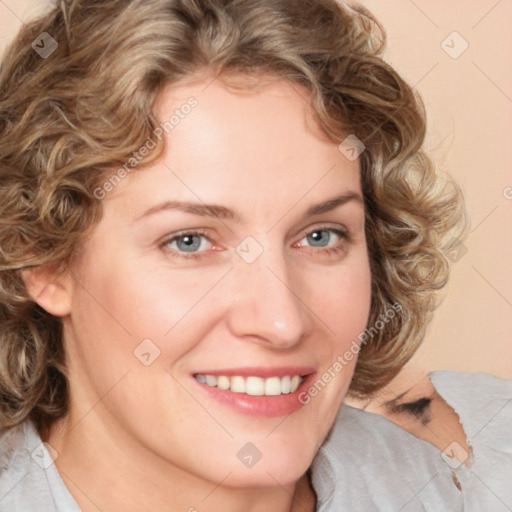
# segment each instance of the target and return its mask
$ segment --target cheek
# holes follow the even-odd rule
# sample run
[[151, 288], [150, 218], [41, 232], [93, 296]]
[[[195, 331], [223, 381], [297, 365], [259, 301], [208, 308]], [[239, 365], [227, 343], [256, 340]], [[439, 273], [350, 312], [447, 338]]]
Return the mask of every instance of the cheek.
[[[110, 367], [121, 366], [125, 369], [138, 362], [136, 358], [139, 346], [151, 348], [152, 355], [159, 353], [167, 363], [172, 363], [193, 347], [207, 328], [209, 318], [214, 316], [215, 304], [205, 299], [225, 273], [225, 269], [204, 271], [178, 272], [152, 265], [141, 265], [134, 259], [130, 261], [117, 261], [110, 265], [84, 265], [80, 274], [88, 277], [77, 288], [73, 298], [73, 309], [72, 322], [74, 334], [83, 356], [98, 367], [98, 353], [107, 360]], [[203, 307], [208, 302], [210, 314]]]
[[321, 367], [309, 387], [299, 399], [321, 411], [316, 416], [322, 418], [322, 424], [318, 428], [323, 429], [324, 421], [328, 424], [333, 420], [350, 384], [357, 360], [360, 344], [360, 337], [367, 325], [371, 302], [371, 276], [367, 260], [363, 257], [357, 260], [357, 264], [348, 266], [341, 271], [337, 269], [330, 274], [325, 274], [321, 280], [317, 280], [317, 286], [311, 289], [310, 299], [311, 308], [318, 317], [317, 325], [322, 326], [324, 331], [328, 334], [323, 343], [315, 343], [315, 352], [321, 362]]
[[311, 303], [315, 305], [315, 312], [326, 325], [331, 336], [331, 343], [341, 350], [365, 328], [368, 320], [371, 302], [371, 278], [369, 266], [367, 259], [363, 257], [356, 265], [348, 266], [343, 270], [324, 275], [321, 281], [317, 281], [316, 285], [313, 289]]

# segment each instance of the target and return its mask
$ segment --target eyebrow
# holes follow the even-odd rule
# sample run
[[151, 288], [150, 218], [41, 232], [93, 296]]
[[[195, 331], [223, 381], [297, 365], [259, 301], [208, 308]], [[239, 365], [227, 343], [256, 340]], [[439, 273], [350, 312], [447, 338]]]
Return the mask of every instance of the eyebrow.
[[[240, 221], [240, 216], [231, 209], [223, 206], [196, 202], [172, 201], [166, 201], [145, 211], [141, 216], [137, 217], [136, 221], [164, 211], [177, 210], [196, 215], [220, 219], [228, 219]], [[355, 192], [349, 192], [335, 197], [309, 207], [302, 217], [307, 217], [321, 214], [332, 210], [351, 201], [355, 201], [364, 205], [363, 199], [359, 193]]]

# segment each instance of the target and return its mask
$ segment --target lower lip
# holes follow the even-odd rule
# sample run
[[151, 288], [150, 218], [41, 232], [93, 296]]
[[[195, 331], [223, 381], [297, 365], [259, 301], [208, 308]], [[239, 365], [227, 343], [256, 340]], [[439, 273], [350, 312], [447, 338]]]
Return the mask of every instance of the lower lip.
[[266, 417], [275, 417], [286, 416], [301, 409], [304, 405], [299, 399], [299, 395], [304, 391], [308, 389], [314, 374], [307, 376], [296, 391], [292, 393], [273, 396], [254, 396], [243, 393], [238, 393], [227, 390], [221, 390], [216, 387], [209, 386], [198, 381], [193, 377], [195, 382], [210, 396], [219, 402], [230, 407], [240, 413], [251, 416]]

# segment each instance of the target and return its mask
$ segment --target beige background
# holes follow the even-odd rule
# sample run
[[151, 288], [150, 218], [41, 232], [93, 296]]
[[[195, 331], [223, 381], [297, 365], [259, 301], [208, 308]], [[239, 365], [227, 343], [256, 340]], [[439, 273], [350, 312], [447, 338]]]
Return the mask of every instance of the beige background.
[[[509, 28], [512, 17], [512, 1], [508, 0], [363, 0], [362, 4], [369, 8], [383, 24], [388, 34], [387, 58], [422, 95], [429, 111], [429, 147], [440, 167], [454, 175], [465, 191], [472, 222], [471, 232], [464, 243], [468, 251], [453, 266], [452, 278], [444, 299], [422, 348], [412, 363], [406, 380], [419, 378], [417, 373], [435, 369], [481, 370], [504, 377], [512, 378], [512, 170], [512, 66], [512, 33]], [[15, 34], [22, 22], [38, 12], [48, 0], [0, 0], [0, 49]], [[457, 56], [467, 44], [467, 49]]]

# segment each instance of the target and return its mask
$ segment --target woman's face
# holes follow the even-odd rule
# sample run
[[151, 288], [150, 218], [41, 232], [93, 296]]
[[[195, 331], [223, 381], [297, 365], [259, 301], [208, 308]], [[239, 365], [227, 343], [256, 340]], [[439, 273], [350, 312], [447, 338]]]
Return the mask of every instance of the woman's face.
[[273, 486], [293, 483], [306, 471], [332, 423], [349, 386], [356, 360], [343, 357], [366, 326], [370, 304], [370, 280], [358, 162], [347, 159], [332, 142], [322, 136], [312, 117], [306, 91], [283, 80], [248, 93], [233, 93], [218, 81], [199, 80], [164, 90], [155, 106], [155, 114], [162, 123], [174, 116], [164, 156], [146, 169], [133, 170], [103, 198], [104, 216], [86, 242], [74, 270], [70, 315], [64, 319], [69, 365], [72, 403], [70, 415], [85, 430], [110, 437], [115, 447], [136, 457], [150, 457], [191, 477], [231, 486]]

